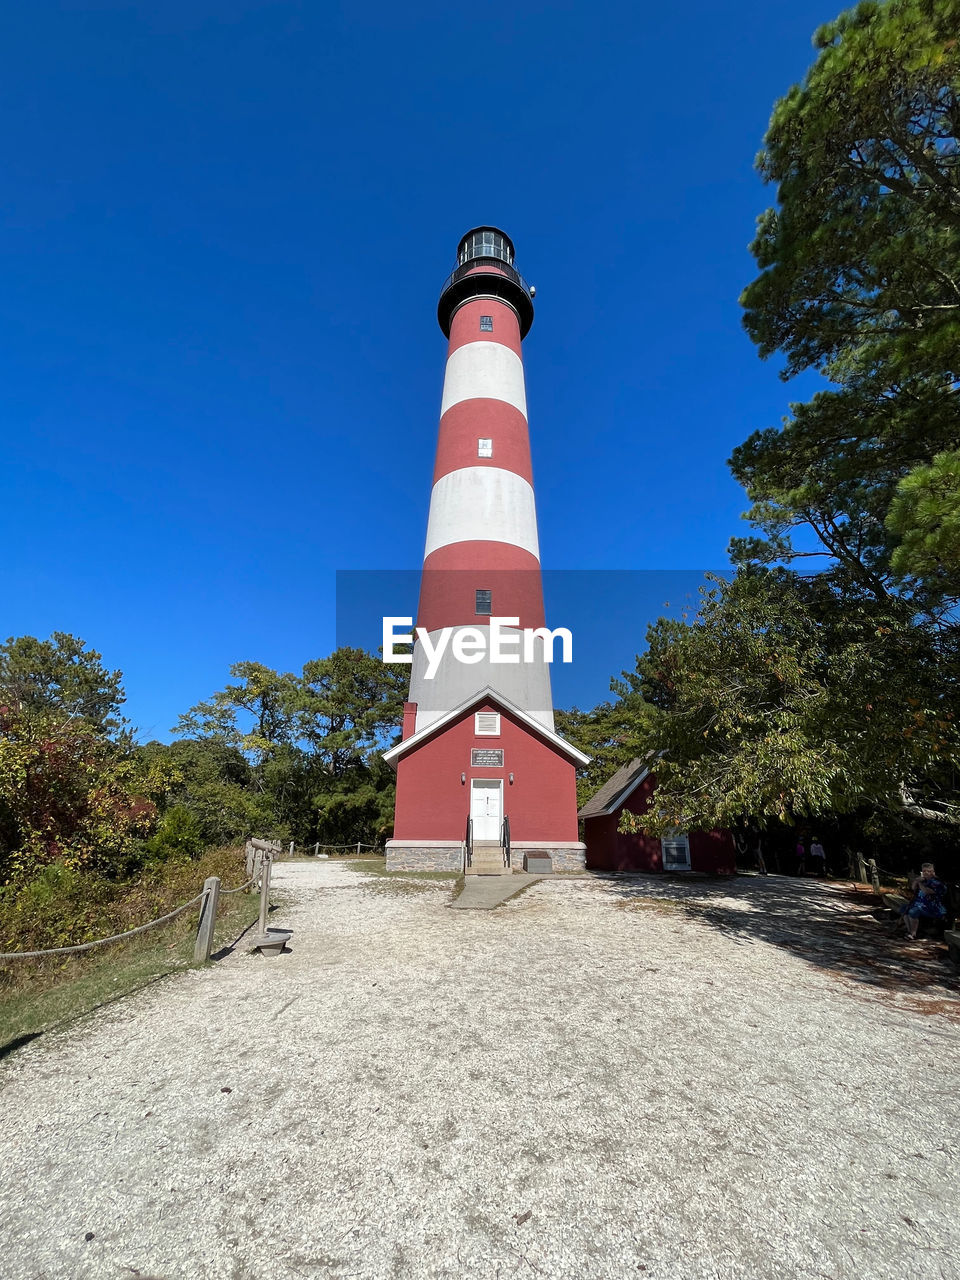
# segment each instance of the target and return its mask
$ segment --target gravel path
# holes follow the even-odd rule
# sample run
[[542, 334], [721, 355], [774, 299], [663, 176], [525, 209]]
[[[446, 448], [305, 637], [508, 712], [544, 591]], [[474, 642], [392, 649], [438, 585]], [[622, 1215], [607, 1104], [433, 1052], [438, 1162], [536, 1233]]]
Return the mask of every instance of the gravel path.
[[956, 1209], [960, 1009], [955, 982], [938, 953], [888, 942], [860, 904], [838, 888], [773, 878], [710, 885], [650, 878], [542, 880], [495, 912], [449, 912], [449, 884], [368, 878], [334, 864], [281, 863], [275, 881], [287, 902], [274, 919], [295, 928], [293, 953], [271, 961], [237, 952], [211, 967], [181, 973], [11, 1055], [0, 1067], [4, 1121], [0, 1190], [0, 1272], [5, 1280], [66, 1280], [139, 1276], [144, 1280], [299, 1280], [304, 1277], [645, 1277], [667, 1280], [951, 1280], [960, 1275], [960, 1226]]

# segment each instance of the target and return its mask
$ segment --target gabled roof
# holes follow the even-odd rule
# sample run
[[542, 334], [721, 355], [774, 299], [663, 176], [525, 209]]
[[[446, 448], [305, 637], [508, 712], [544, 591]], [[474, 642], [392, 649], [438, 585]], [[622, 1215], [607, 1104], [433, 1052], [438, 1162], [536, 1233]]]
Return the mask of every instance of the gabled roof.
[[425, 741], [452, 722], [458, 719], [480, 702], [492, 702], [523, 723], [545, 741], [579, 765], [588, 764], [591, 758], [580, 751], [555, 732], [549, 729], [504, 696], [488, 686], [411, 736], [382, 754], [382, 758], [394, 768], [399, 758], [409, 750]]
[[644, 780], [648, 776], [655, 754], [651, 752], [645, 756], [636, 758], [620, 768], [579, 810], [578, 817], [583, 818], [605, 816], [614, 812]]

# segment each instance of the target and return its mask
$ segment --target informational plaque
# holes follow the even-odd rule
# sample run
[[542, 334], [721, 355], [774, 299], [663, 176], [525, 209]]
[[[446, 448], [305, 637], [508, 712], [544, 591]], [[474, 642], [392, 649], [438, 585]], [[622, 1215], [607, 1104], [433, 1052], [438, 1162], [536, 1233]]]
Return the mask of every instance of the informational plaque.
[[480, 748], [472, 748], [471, 753], [471, 767], [503, 767], [504, 759], [503, 749]]

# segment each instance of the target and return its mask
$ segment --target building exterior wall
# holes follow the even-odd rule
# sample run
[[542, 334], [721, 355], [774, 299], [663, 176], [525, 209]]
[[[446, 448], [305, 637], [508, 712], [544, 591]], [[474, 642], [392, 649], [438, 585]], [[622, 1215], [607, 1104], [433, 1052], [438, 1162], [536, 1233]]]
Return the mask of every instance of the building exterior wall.
[[[612, 814], [586, 818], [584, 822], [584, 838], [587, 850], [586, 863], [589, 868], [614, 872], [662, 872], [663, 866], [660, 839], [643, 833], [622, 833], [617, 830], [623, 810], [642, 815], [649, 808], [656, 784], [654, 776], [650, 773]], [[690, 870], [708, 874], [733, 874], [735, 870], [735, 849], [729, 831], [689, 831]]]
[[[474, 711], [499, 710], [494, 703], [483, 702], [401, 757], [397, 762], [398, 782], [394, 841], [419, 841], [429, 845], [436, 841], [464, 839], [473, 778], [499, 778], [503, 780], [504, 812], [510, 819], [512, 845], [522, 847], [526, 841], [576, 845], [578, 840], [575, 799], [575, 765], [521, 722], [501, 711], [501, 736], [476, 736]], [[471, 748], [501, 748], [505, 754], [503, 768], [471, 767]]]

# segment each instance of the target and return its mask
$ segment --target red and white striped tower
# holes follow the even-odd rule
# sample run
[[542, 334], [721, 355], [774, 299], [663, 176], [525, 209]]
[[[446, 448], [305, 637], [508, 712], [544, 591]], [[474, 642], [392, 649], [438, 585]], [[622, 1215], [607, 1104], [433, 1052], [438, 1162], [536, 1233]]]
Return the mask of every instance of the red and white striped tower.
[[[487, 626], [490, 616], [518, 618], [517, 628], [504, 628], [508, 636], [524, 628], [545, 626], [521, 342], [533, 323], [532, 292], [513, 265], [514, 245], [502, 231], [485, 226], [468, 232], [460, 242], [457, 267], [444, 285], [438, 307], [438, 322], [449, 340], [417, 622], [435, 642], [440, 629]], [[430, 681], [424, 678], [428, 659], [422, 646], [415, 647], [409, 700], [417, 704], [416, 728], [420, 731], [475, 691], [490, 687], [504, 694], [551, 730], [553, 723], [549, 668], [541, 659], [532, 663], [491, 663], [489, 657], [470, 665], [447, 658]]]
[[[533, 293], [514, 266], [514, 245], [500, 229], [484, 226], [468, 232], [459, 243], [458, 264], [442, 289], [437, 316], [448, 343], [436, 459], [416, 625], [428, 634], [430, 651], [446, 629], [448, 648], [432, 670], [429, 646], [415, 642], [402, 742], [384, 755], [398, 773], [394, 839], [388, 842], [388, 865], [395, 867], [457, 867], [467, 817], [489, 846], [508, 835], [514, 840], [513, 868], [522, 865], [523, 854], [551, 856], [561, 866], [582, 866], [584, 849], [577, 836], [575, 767], [587, 759], [555, 734], [545, 637], [524, 644], [521, 633], [545, 624], [521, 343], [533, 323]], [[454, 639], [468, 629], [489, 639], [467, 662], [456, 657]], [[500, 628], [508, 661], [496, 661], [490, 618], [517, 620]]]

